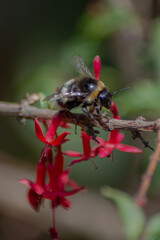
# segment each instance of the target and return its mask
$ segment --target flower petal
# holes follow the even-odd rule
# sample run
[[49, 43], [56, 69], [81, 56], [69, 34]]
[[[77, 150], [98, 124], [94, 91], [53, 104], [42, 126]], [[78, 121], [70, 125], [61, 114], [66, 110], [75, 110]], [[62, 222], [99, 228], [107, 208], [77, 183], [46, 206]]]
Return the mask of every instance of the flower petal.
[[80, 157], [84, 155], [78, 152], [69, 150], [69, 151], [64, 152], [63, 154], [64, 154], [71, 157]]
[[73, 180], [69, 179], [68, 183], [68, 187], [69, 185], [72, 189], [76, 189], [81, 187]]
[[117, 149], [124, 152], [140, 153], [142, 152], [142, 150], [136, 147], [128, 145], [120, 144], [118, 144], [114, 147]]
[[110, 109], [113, 115], [113, 118], [117, 119], [121, 119], [120, 118], [117, 105], [112, 101], [111, 108]]
[[70, 163], [69, 166], [73, 166], [75, 163], [79, 163], [79, 162], [88, 160], [90, 158], [86, 156], [83, 156], [81, 159], [75, 160]]
[[111, 154], [115, 147], [114, 144], [108, 144], [104, 147], [106, 148], [100, 148], [99, 150], [99, 154], [100, 158], [103, 158], [109, 156]]
[[[43, 194], [43, 198], [48, 199], [53, 201], [54, 199], [55, 201], [58, 196], [58, 193], [56, 192], [45, 191]], [[56, 205], [57, 207], [57, 204]]]
[[101, 60], [99, 56], [97, 55], [94, 59], [93, 65], [94, 69], [95, 77], [98, 81], [100, 79], [101, 65]]
[[40, 124], [36, 118], [35, 119], [35, 131], [38, 139], [43, 142], [46, 143], [47, 143], [47, 142], [43, 134], [42, 129], [40, 125]]
[[66, 198], [62, 198], [61, 196], [60, 200], [60, 204], [65, 208], [70, 208], [72, 205], [72, 203], [68, 200]]
[[42, 200], [42, 196], [38, 194], [31, 188], [30, 187], [28, 194], [28, 200], [31, 206], [37, 211], [39, 210]]
[[58, 181], [59, 189], [64, 189], [64, 188], [67, 184], [69, 180], [69, 174], [71, 169], [67, 169], [69, 170], [64, 171], [59, 177]]
[[33, 184], [33, 182], [28, 179], [20, 179], [18, 182], [28, 186], [31, 187]]
[[54, 116], [49, 127], [45, 137], [48, 142], [51, 143], [49, 142], [53, 141], [55, 135], [58, 127], [59, 126], [62, 119], [62, 117], [60, 113], [59, 113], [55, 116]]
[[[98, 145], [102, 145], [105, 144], [106, 142], [109, 142], [104, 140], [103, 138], [100, 138], [100, 137], [96, 137], [96, 139], [98, 140], [99, 144]], [[94, 139], [92, 137], [91, 138], [94, 141]], [[97, 145], [96, 146], [97, 146]]]
[[105, 147], [96, 145], [92, 148], [92, 154], [90, 154], [94, 157], [98, 155], [99, 153], [99, 149], [102, 148], [103, 149]]
[[62, 173], [63, 173], [64, 163], [64, 157], [60, 149], [59, 149], [56, 155], [55, 160], [55, 165], [54, 163], [55, 169], [55, 174], [57, 177], [57, 183], [58, 185], [58, 180]]
[[39, 162], [37, 165], [37, 174], [36, 181], [37, 185], [41, 186], [42, 188], [45, 184], [46, 172], [46, 166], [44, 162]]
[[33, 182], [27, 179], [23, 179], [19, 180], [19, 182], [28, 186], [32, 188], [32, 190], [36, 192], [36, 193], [40, 195], [43, 194], [44, 190], [43, 187], [42, 187], [38, 184], [37, 183], [33, 183]]
[[65, 139], [66, 135], [71, 134], [70, 132], [65, 132], [63, 133], [56, 138], [56, 139], [49, 143], [52, 145], [56, 146], [62, 144]]
[[121, 143], [123, 140], [125, 135], [122, 133], [118, 133], [117, 137], [116, 141], [117, 139], [117, 143]]
[[75, 194], [80, 191], [85, 189], [85, 187], [81, 187], [70, 191], [67, 191], [63, 193], [61, 194], [63, 195], [59, 194], [62, 196], [66, 196], [64, 197], [69, 196], [70, 196]]
[[82, 130], [81, 135], [82, 135], [81, 138], [82, 136], [83, 147], [84, 155], [86, 156], [90, 156], [91, 151], [90, 140], [90, 136], [84, 132]]
[[111, 131], [111, 133], [110, 133], [108, 142], [112, 144], [114, 144], [119, 143], [117, 141], [117, 137], [119, 134], [119, 130], [115, 129], [116, 130]]

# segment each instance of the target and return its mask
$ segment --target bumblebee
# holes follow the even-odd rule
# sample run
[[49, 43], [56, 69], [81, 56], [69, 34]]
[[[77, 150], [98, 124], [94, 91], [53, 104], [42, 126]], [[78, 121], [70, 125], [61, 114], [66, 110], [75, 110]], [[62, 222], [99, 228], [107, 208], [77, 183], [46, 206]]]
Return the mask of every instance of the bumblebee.
[[70, 110], [82, 104], [82, 108], [83, 112], [89, 115], [90, 114], [87, 109], [89, 105], [92, 109], [96, 109], [97, 113], [100, 113], [101, 108], [104, 107], [109, 110], [111, 106], [111, 101], [112, 95], [102, 81], [98, 80], [95, 79], [89, 70], [86, 64], [81, 56], [75, 56], [74, 59], [73, 63], [76, 67], [76, 68], [80, 75], [80, 77], [68, 80], [58, 91], [57, 93], [51, 95], [46, 97], [43, 101], [54, 100], [55, 108], [61, 110]]

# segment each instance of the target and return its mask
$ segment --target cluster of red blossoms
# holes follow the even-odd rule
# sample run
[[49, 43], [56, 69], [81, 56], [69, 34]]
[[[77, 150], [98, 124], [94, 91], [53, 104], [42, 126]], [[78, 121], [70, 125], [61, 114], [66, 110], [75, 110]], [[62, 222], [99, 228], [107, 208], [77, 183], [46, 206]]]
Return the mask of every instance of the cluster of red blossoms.
[[[39, 161], [37, 165], [36, 178], [35, 183], [27, 179], [21, 179], [20, 182], [28, 186], [29, 186], [28, 197], [29, 203], [34, 209], [38, 211], [42, 203], [42, 200], [47, 199], [51, 200], [52, 205], [53, 217], [53, 226], [49, 230], [52, 239], [57, 240], [59, 239], [55, 224], [55, 209], [60, 205], [66, 209], [71, 207], [71, 203], [66, 197], [70, 196], [84, 189], [84, 187], [80, 187], [77, 183], [70, 179], [69, 175], [71, 170], [71, 168], [74, 164], [82, 161], [86, 161], [99, 155], [100, 159], [111, 155], [114, 149], [115, 148], [121, 151], [128, 152], [136, 153], [140, 153], [141, 150], [133, 146], [125, 145], [121, 143], [124, 138], [124, 134], [120, 133], [119, 134], [119, 130], [114, 130], [110, 133], [109, 138], [107, 141], [101, 138], [97, 137], [98, 142], [92, 149], [90, 142], [94, 140], [82, 130], [81, 135], [83, 147], [83, 153], [71, 151], [62, 152], [62, 144], [69, 140], [65, 137], [71, 133], [67, 131], [58, 136], [57, 131], [58, 127], [71, 128], [68, 124], [63, 122], [62, 119], [61, 113], [59, 113], [53, 117], [52, 121], [43, 121], [44, 125], [47, 127], [47, 131], [45, 137], [42, 131], [41, 125], [37, 119], [35, 119], [35, 131], [37, 136], [39, 140], [45, 144], [45, 146], [43, 150]], [[99, 56], [96, 56], [94, 60], [94, 67], [95, 77], [98, 81], [100, 77], [101, 66], [101, 62]], [[72, 161], [67, 169], [64, 169], [64, 154], [74, 158], [79, 158]], [[112, 102], [111, 111], [113, 115], [113, 118], [120, 119], [120, 118], [116, 104]]]

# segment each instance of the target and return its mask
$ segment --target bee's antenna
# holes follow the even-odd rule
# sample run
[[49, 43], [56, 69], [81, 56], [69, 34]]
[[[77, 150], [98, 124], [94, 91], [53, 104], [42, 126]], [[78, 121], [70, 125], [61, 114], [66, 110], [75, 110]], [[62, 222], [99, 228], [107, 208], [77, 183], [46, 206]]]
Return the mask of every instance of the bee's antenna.
[[115, 91], [111, 94], [112, 96], [119, 92], [121, 92], [121, 91], [129, 89], [131, 87], [127, 87], [125, 88], [120, 89], [116, 91]]

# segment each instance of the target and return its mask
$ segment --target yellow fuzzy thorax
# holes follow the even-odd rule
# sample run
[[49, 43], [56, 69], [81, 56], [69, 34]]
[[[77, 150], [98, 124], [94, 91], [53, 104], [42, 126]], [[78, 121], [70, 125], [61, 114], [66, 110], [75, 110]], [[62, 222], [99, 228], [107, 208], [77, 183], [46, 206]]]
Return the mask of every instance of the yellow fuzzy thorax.
[[97, 81], [98, 85], [97, 83], [97, 89], [92, 92], [87, 98], [87, 101], [90, 102], [91, 102], [95, 99], [97, 99], [98, 95], [105, 87], [104, 83], [102, 81], [98, 80]]

